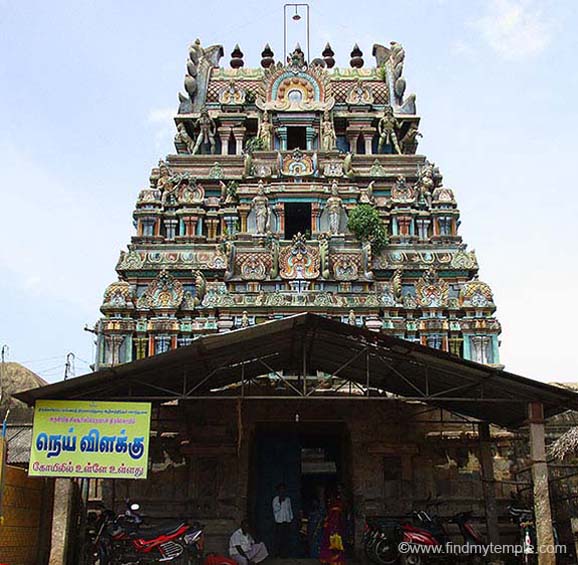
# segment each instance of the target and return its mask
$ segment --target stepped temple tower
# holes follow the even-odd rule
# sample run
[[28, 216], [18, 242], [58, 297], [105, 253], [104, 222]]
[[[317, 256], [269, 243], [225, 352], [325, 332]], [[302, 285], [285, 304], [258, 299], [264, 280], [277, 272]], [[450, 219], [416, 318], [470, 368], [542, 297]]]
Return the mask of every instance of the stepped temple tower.
[[475, 251], [468, 251], [459, 234], [459, 212], [453, 190], [445, 186], [439, 168], [417, 152], [420, 135], [415, 95], [406, 93], [403, 46], [396, 42], [373, 46], [374, 65], [365, 66], [364, 55], [357, 45], [352, 49], [348, 68], [336, 67], [333, 49], [327, 44], [320, 57], [307, 62], [299, 45], [285, 61], [278, 61], [268, 44], [263, 51], [259, 68], [246, 68], [241, 49], [236, 45], [230, 56], [230, 69], [219, 66], [225, 50], [219, 45], [203, 47], [198, 39], [189, 48], [184, 86], [175, 120], [175, 152], [159, 162], [151, 172], [149, 185], [139, 192], [133, 216], [136, 232], [116, 267], [119, 279], [105, 290], [98, 329], [97, 368], [132, 361], [186, 345], [202, 334], [233, 330], [306, 310], [447, 351], [467, 359], [493, 365], [499, 365], [498, 339], [500, 328], [490, 287], [479, 279]]

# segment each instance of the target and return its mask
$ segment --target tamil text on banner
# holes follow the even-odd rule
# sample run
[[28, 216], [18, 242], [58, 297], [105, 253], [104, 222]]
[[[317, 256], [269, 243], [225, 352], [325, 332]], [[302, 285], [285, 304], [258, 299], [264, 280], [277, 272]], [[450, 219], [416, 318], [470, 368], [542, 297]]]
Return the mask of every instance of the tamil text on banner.
[[151, 410], [151, 403], [47, 400], [38, 400], [35, 406], [33, 432], [29, 470], [31, 476], [145, 479], [147, 475], [148, 452]]

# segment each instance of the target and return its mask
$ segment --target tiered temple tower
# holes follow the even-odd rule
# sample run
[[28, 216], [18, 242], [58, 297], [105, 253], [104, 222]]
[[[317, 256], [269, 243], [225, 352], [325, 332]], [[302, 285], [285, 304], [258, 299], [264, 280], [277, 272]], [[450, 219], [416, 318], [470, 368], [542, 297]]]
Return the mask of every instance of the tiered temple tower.
[[179, 94], [175, 141], [176, 150], [151, 171], [149, 186], [139, 192], [133, 218], [137, 231], [115, 267], [120, 278], [106, 289], [98, 328], [97, 368], [132, 361], [189, 344], [199, 335], [227, 331], [308, 310], [446, 351], [482, 363], [499, 365], [498, 339], [500, 328], [490, 287], [479, 280], [475, 251], [468, 251], [458, 232], [460, 215], [452, 189], [445, 187], [439, 169], [416, 152], [420, 135], [415, 95], [407, 95], [403, 72], [405, 53], [401, 44], [373, 45], [374, 67], [364, 67], [363, 54], [357, 44], [351, 53], [350, 68], [335, 68], [334, 53], [328, 44], [320, 57], [308, 63], [298, 45], [286, 62], [277, 62], [268, 44], [262, 52], [261, 68], [246, 68], [238, 45], [231, 54], [230, 70], [218, 66], [224, 53], [221, 45], [203, 48], [198, 39], [189, 49], [184, 94]]

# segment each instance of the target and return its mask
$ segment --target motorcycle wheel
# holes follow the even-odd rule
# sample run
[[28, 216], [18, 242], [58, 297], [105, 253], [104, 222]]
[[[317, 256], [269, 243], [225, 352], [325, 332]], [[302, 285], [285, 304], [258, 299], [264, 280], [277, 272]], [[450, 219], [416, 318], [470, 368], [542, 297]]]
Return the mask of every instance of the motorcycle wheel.
[[376, 543], [374, 542], [370, 542], [365, 544], [364, 549], [365, 555], [368, 560], [374, 563], [376, 562], [375, 549]]
[[375, 562], [381, 565], [392, 565], [397, 563], [398, 558], [398, 554], [397, 547], [395, 543], [389, 540], [384, 539], [379, 541], [375, 546], [373, 550], [373, 554], [375, 558]]
[[400, 562], [399, 560], [400, 565], [422, 565], [425, 563], [424, 562], [421, 556], [417, 555], [405, 555], [405, 554], [400, 556]]

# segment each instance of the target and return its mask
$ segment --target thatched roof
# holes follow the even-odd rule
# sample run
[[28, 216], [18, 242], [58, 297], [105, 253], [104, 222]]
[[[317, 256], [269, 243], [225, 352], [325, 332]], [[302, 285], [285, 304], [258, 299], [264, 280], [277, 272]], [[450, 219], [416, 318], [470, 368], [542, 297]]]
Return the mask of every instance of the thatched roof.
[[46, 381], [32, 371], [20, 364], [15, 362], [7, 362], [0, 365], [0, 384], [2, 395], [0, 402], [0, 422], [4, 419], [6, 412], [9, 407], [10, 411], [8, 422], [13, 423], [31, 422], [33, 417], [33, 410], [24, 403], [12, 397], [13, 394], [32, 388], [36, 388], [47, 385]]
[[572, 427], [558, 438], [549, 448], [549, 454], [556, 459], [563, 460], [572, 456], [578, 455], [578, 427]]

